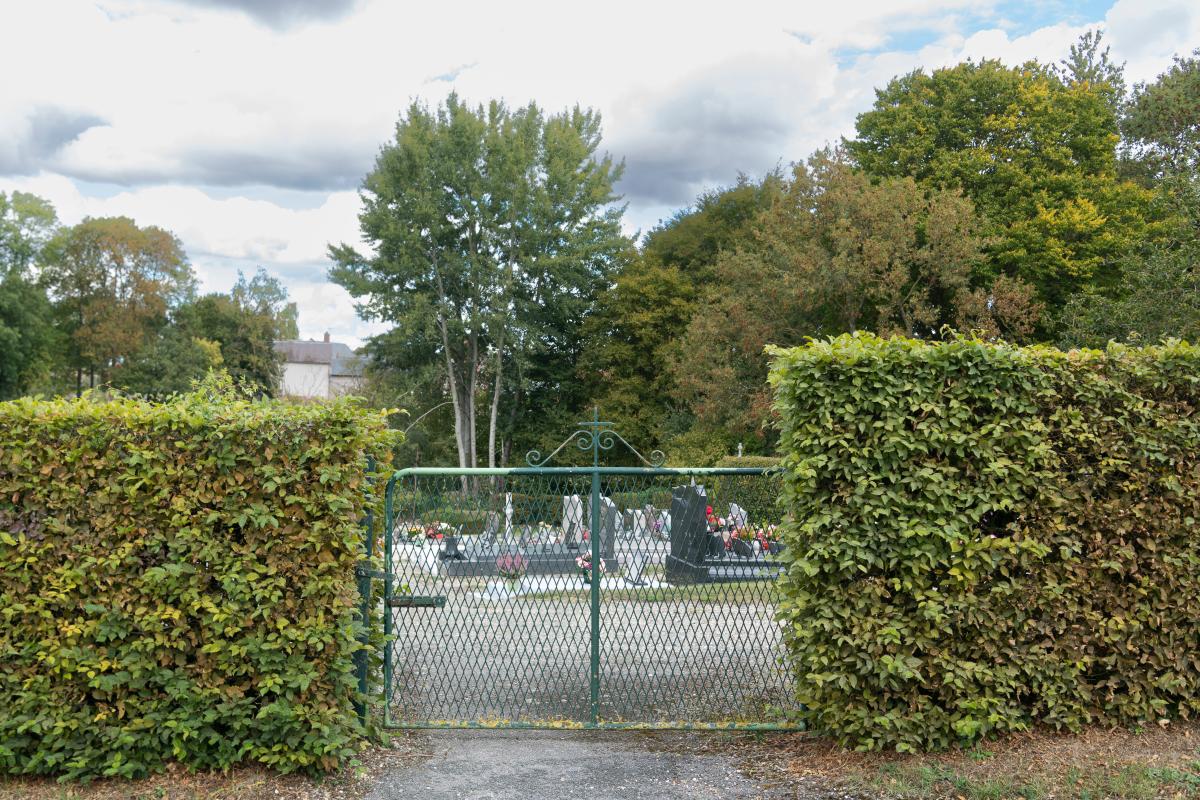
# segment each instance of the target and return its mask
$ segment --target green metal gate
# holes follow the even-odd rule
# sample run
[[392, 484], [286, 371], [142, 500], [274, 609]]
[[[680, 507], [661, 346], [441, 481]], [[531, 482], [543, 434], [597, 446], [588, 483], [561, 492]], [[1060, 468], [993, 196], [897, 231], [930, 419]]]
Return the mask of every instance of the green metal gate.
[[[586, 422], [546, 458], [531, 451], [528, 467], [505, 469], [403, 469], [391, 476], [386, 493], [384, 599], [385, 612], [384, 723], [392, 727], [703, 727], [774, 729], [792, 728], [795, 707], [774, 612], [774, 580], [779, 570], [777, 479], [759, 469], [663, 469], [661, 452], [644, 458], [605, 422]], [[643, 467], [601, 467], [601, 455], [620, 443]], [[590, 466], [546, 466], [570, 445], [591, 455]]]

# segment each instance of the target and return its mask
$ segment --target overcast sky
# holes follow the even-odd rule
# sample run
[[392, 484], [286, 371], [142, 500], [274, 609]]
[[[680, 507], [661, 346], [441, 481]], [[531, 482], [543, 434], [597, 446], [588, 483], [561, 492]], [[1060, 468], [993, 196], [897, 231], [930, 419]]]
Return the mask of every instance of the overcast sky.
[[179, 234], [205, 291], [227, 291], [240, 270], [262, 266], [282, 280], [299, 306], [301, 336], [317, 338], [325, 331], [352, 345], [387, 326], [359, 321], [347, 293], [326, 281], [328, 242], [357, 242], [357, 188], [403, 108], [415, 97], [435, 103], [453, 89], [472, 102], [494, 98], [556, 110], [578, 103], [602, 111], [605, 149], [627, 164], [622, 184], [629, 232], [644, 231], [690, 202], [698, 192], [796, 160], [852, 131], [855, 115], [871, 105], [874, 87], [917, 66], [933, 68], [971, 57], [1056, 61], [1088, 27], [1101, 27], [1131, 81], [1151, 79], [1170, 65], [1171, 56], [1200, 47], [1200, 6], [1193, 0], [1016, 3], [963, 0], [884, 0], [869, 2], [714, 3], [678, 2], [401, 2], [394, 0], [32, 0], [0, 3], [0, 50], [5, 56], [5, 80], [0, 83], [0, 191], [27, 190], [51, 199], [66, 224], [91, 216], [125, 215]]

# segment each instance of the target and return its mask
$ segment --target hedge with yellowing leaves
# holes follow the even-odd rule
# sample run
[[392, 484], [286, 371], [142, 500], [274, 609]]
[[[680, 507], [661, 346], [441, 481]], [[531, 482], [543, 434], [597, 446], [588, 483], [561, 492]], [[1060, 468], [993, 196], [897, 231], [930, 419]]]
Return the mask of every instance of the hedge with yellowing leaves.
[[773, 352], [772, 382], [781, 423], [785, 502], [792, 519], [783, 530], [789, 569], [780, 582], [781, 613], [800, 698], [816, 727], [857, 748], [933, 749], [1039, 723], [1072, 730], [1090, 722], [1133, 724], [1194, 715], [1200, 705], [1200, 349], [1186, 344], [1073, 352], [989, 344], [967, 339], [929, 343], [859, 334]]
[[352, 749], [360, 728], [353, 706], [357, 689], [353, 661], [361, 635], [354, 569], [362, 557], [367, 457], [389, 449], [383, 416], [345, 400], [308, 406], [242, 398], [217, 384], [158, 404], [135, 399], [21, 400], [0, 404], [0, 772], [80, 777], [144, 775], [173, 760], [194, 768], [225, 768], [240, 762], [260, 762], [284, 771], [333, 769]]

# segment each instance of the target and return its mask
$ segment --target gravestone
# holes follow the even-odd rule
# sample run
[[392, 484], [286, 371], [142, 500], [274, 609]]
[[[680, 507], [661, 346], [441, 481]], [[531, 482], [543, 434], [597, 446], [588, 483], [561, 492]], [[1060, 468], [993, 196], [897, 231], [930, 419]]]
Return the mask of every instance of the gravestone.
[[586, 519], [584, 511], [584, 505], [579, 495], [572, 495], [563, 497], [563, 543], [572, 550], [577, 548]]
[[703, 485], [687, 485], [672, 489], [670, 549], [664, 564], [668, 580], [674, 583], [693, 583], [708, 580], [708, 568], [703, 564], [709, 547], [709, 537], [706, 512], [707, 498]]
[[486, 544], [490, 545], [494, 544], [500, 531], [501, 522], [500, 514], [494, 511], [489, 511], [485, 518], [485, 522], [481, 538]]
[[651, 537], [653, 525], [653, 518], [649, 512], [638, 510], [631, 513], [631, 524], [630, 528], [634, 542], [639, 543], [644, 542]]
[[619, 512], [614, 502], [609, 497], [601, 497], [600, 511], [599, 515], [600, 531], [601, 557], [607, 559], [613, 558], [615, 551], [615, 543], [618, 526]]
[[735, 529], [740, 529], [746, 527], [748, 516], [745, 510], [735, 503], [730, 503], [729, 520]]
[[640, 586], [646, 583], [642, 576], [649, 557], [646, 553], [640, 552], [629, 553], [626, 565], [625, 578], [628, 583], [635, 586]]

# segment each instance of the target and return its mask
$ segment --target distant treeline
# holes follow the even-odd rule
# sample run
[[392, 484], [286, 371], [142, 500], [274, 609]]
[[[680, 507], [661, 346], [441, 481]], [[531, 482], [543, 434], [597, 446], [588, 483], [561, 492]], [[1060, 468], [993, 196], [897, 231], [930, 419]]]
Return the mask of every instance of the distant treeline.
[[222, 369], [262, 394], [274, 394], [282, 368], [272, 341], [297, 336], [297, 310], [278, 281], [260, 269], [249, 281], [241, 273], [231, 292], [197, 295], [195, 274], [177, 237], [158, 227], [140, 227], [129, 218], [89, 218], [74, 226], [60, 226], [53, 205], [33, 194], [0, 192], [0, 400], [28, 394], [78, 394], [89, 388], [110, 387], [157, 397], [185, 390], [212, 369]]

